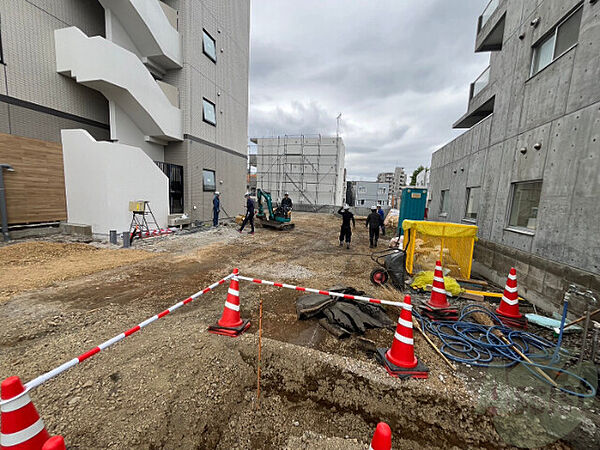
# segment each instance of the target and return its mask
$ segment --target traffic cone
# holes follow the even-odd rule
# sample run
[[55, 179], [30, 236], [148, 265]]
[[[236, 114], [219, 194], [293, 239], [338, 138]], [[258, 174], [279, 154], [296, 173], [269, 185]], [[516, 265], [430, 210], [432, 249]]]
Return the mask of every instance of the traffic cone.
[[391, 440], [392, 434], [391, 430], [388, 424], [383, 422], [379, 422], [377, 426], [372, 440], [370, 445], [369, 450], [391, 450], [392, 446]]
[[436, 265], [434, 273], [431, 295], [430, 299], [427, 305], [433, 308], [443, 309], [451, 307], [447, 299], [447, 295], [445, 290], [445, 286], [442, 268], [440, 261], [436, 261]]
[[28, 394], [24, 394], [25, 389], [21, 381], [18, 377], [13, 376], [6, 379], [0, 384], [0, 397], [3, 402], [9, 400], [7, 403], [2, 404], [0, 416], [0, 450], [40, 450], [45, 442], [49, 439], [49, 435], [45, 428], [44, 422], [40, 417], [33, 404]]
[[404, 299], [404, 303], [409, 307], [402, 309], [398, 321], [391, 349], [382, 349], [378, 348], [376, 355], [378, 359], [384, 366], [390, 375], [401, 378], [427, 378], [429, 370], [426, 366], [418, 361], [414, 353], [412, 313], [411, 297], [407, 294]]
[[64, 439], [62, 436], [55, 436], [53, 437], [52, 437], [43, 445], [42, 450], [66, 450]]
[[500, 304], [496, 311], [504, 325], [519, 328], [527, 329], [527, 319], [519, 312], [519, 304], [517, 282], [516, 269], [512, 267], [508, 276]]
[[208, 329], [209, 332], [233, 337], [237, 337], [250, 327], [250, 320], [243, 320], [240, 315], [239, 279], [237, 278], [238, 270], [236, 267], [233, 272], [234, 275], [231, 280], [223, 313], [221, 318], [215, 325], [211, 325]]

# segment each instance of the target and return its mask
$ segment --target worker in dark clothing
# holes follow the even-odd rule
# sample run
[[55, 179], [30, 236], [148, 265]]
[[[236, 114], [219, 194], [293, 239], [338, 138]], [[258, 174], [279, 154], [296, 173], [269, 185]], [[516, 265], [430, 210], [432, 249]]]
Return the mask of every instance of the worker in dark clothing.
[[342, 246], [345, 239], [347, 249], [349, 249], [351, 240], [352, 233], [352, 229], [350, 226], [350, 221], [355, 229], [355, 221], [353, 213], [349, 211], [349, 205], [345, 205], [337, 211], [342, 217], [342, 222], [339, 240], [340, 242], [340, 247]]
[[219, 216], [220, 208], [220, 193], [217, 191], [215, 191], [213, 199], [213, 227], [217, 227], [218, 225]]
[[289, 217], [291, 213], [291, 211], [293, 207], [293, 203], [290, 197], [288, 192], [285, 192], [283, 200], [281, 201], [281, 205], [282, 211], [285, 217]]
[[377, 207], [377, 211], [378, 213], [381, 217], [381, 233], [384, 237], [385, 235], [385, 226], [384, 222], [385, 218], [385, 213], [379, 204]]
[[254, 220], [255, 208], [253, 199], [250, 197], [250, 193], [247, 192], [245, 195], [246, 201], [246, 214], [239, 231], [241, 234], [248, 221], [251, 225], [251, 230], [249, 234], [253, 235], [255, 231], [254, 228]]
[[382, 223], [382, 219], [377, 210], [376, 206], [371, 206], [371, 212], [367, 218], [366, 225], [369, 229], [370, 248], [377, 247], [379, 236], [379, 230]]

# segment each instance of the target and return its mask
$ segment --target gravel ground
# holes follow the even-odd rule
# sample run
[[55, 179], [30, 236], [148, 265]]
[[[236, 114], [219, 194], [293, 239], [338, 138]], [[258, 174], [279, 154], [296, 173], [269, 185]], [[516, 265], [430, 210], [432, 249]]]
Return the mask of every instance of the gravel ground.
[[[363, 339], [336, 340], [313, 321], [298, 322], [295, 317], [295, 291], [241, 284], [242, 316], [252, 320], [252, 329], [237, 340], [205, 333], [206, 327], [221, 316], [226, 287], [206, 295], [36, 389], [31, 396], [52, 434], [63, 433], [70, 448], [168, 449], [175, 448], [355, 449], [366, 448], [378, 421], [385, 421], [392, 427], [394, 448], [503, 448], [530, 442], [540, 431], [529, 423], [516, 421], [510, 433], [514, 410], [503, 407], [512, 402], [519, 408], [544, 401], [545, 408], [531, 419], [545, 417], [552, 408], [579, 421], [538, 446], [548, 448], [587, 448], [598, 440], [598, 402], [563, 405], [560, 398], [515, 388], [499, 377], [488, 380], [488, 372], [462, 366], [455, 375], [439, 358], [418, 333], [415, 337], [416, 355], [431, 369], [429, 380], [398, 380], [391, 377], [372, 359], [373, 346], [389, 347], [394, 333], [389, 330], [370, 330]], [[351, 251], [337, 247], [338, 219], [328, 215], [295, 214], [296, 230], [285, 233], [259, 229], [254, 236], [238, 234], [232, 227], [136, 242], [134, 250], [101, 249], [66, 245], [68, 257], [88, 261], [103, 254], [94, 269], [76, 274], [65, 262], [65, 255], [61, 253], [36, 262], [35, 271], [50, 273], [40, 285], [28, 285], [0, 304], [0, 379], [16, 374], [26, 381], [84, 352], [221, 278], [237, 266], [243, 274], [319, 288], [343, 283], [384, 299], [391, 294], [371, 286], [367, 277], [372, 267], [365, 228], [357, 228]], [[260, 296], [264, 300], [262, 369], [260, 409], [256, 404], [257, 358], [257, 310]], [[124, 257], [124, 263], [106, 267], [102, 261]], [[505, 403], [489, 396], [499, 390], [506, 398]], [[28, 264], [14, 256], [11, 264]], [[396, 319], [398, 312], [392, 308], [389, 316]]]

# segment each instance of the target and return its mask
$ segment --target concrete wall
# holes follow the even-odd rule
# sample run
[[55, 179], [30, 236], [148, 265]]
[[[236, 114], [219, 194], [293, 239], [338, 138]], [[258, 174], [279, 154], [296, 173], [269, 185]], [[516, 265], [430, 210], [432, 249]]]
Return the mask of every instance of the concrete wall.
[[168, 178], [140, 148], [122, 144], [106, 142], [96, 142], [85, 130], [63, 130], [62, 138], [67, 204], [68, 222], [91, 225], [93, 234], [107, 235], [112, 228], [119, 232], [128, 231], [133, 214], [129, 211], [129, 201], [148, 200], [160, 227], [166, 227], [169, 209]]
[[345, 148], [342, 138], [330, 137], [285, 136], [272, 138], [255, 138], [251, 140], [257, 144], [257, 187], [272, 193], [274, 201], [281, 201], [285, 192], [289, 192], [295, 204], [322, 205], [342, 205], [344, 201], [344, 170]]
[[[557, 305], [562, 299], [561, 289], [567, 284], [583, 278], [569, 275], [579, 270], [596, 280], [600, 274], [600, 205], [600, 86], [597, 82], [600, 77], [600, 4], [583, 3], [583, 15], [578, 45], [530, 78], [532, 46], [579, 2], [570, 0], [562, 2], [546, 0], [536, 2], [508, 0], [505, 32], [502, 50], [492, 54], [490, 78], [493, 89], [482, 91], [481, 95], [496, 96], [494, 113], [433, 154], [431, 165], [431, 190], [430, 219], [460, 222], [464, 219], [467, 188], [481, 186], [481, 198], [477, 219], [482, 251], [476, 253], [476, 258], [484, 259], [487, 275], [494, 271], [499, 279], [505, 279], [511, 264], [523, 273], [519, 281], [532, 297], [548, 298]], [[542, 179], [543, 183], [535, 232], [508, 228], [512, 183]], [[560, 283], [552, 281], [556, 289], [551, 291], [540, 285], [550, 271], [537, 264], [528, 264], [524, 255], [545, 260], [564, 268], [565, 277]], [[448, 217], [440, 215], [441, 190], [448, 190]], [[490, 264], [490, 254], [504, 262], [503, 267]], [[534, 29], [529, 24], [534, 17], [541, 17], [540, 25]], [[506, 249], [512, 249], [510, 258], [501, 258]], [[517, 37], [525, 32], [523, 40]]]

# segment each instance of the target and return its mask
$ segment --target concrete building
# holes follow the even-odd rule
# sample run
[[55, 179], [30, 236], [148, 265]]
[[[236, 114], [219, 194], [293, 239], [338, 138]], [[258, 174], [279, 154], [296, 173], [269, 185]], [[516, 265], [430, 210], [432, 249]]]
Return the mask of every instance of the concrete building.
[[378, 205], [383, 207], [387, 207], [389, 188], [388, 183], [385, 183], [373, 181], [355, 181], [350, 182], [352, 193], [349, 206], [369, 208], [373, 205]]
[[428, 188], [430, 184], [430, 168], [426, 168], [423, 170], [417, 175], [416, 180], [416, 185], [417, 187], [421, 187]]
[[2, 77], [0, 85], [0, 132], [12, 137], [35, 138], [41, 147], [47, 143], [61, 143], [64, 175], [65, 221], [91, 225], [94, 233], [105, 234], [111, 229], [126, 230], [132, 218], [127, 206], [131, 200], [149, 200], [160, 226], [166, 226], [169, 214], [187, 213], [193, 220], [207, 220], [211, 217], [213, 191], [221, 191], [223, 205], [238, 205], [246, 187], [246, 159], [248, 102], [249, 0], [215, 2], [207, 0], [53, 0], [0, 0]]
[[377, 182], [383, 183], [387, 183], [390, 185], [392, 185], [394, 181], [394, 172], [386, 172], [382, 173], [377, 174]]
[[282, 199], [285, 192], [289, 192], [295, 206], [312, 210], [328, 205], [342, 205], [344, 201], [345, 183], [345, 147], [341, 137], [334, 137], [299, 135], [301, 136], [283, 136], [267, 138], [252, 138], [251, 142], [256, 144], [257, 187], [271, 193], [273, 200], [278, 201]]
[[396, 167], [394, 173], [393, 185], [391, 187], [394, 192], [397, 192], [401, 190], [401, 188], [407, 185], [407, 175], [405, 171], [404, 167]]
[[[490, 67], [471, 85], [467, 113], [453, 126], [469, 130], [433, 154], [431, 165], [431, 201], [429, 217], [433, 219], [478, 224], [480, 237], [475, 249], [475, 269], [503, 286], [510, 266], [516, 266], [520, 292], [539, 305], [560, 305], [565, 289], [572, 283], [600, 293], [600, 83], [600, 2], [572, 0], [492, 0], [479, 19], [475, 52], [491, 52]], [[572, 302], [572, 311], [580, 311], [585, 307], [581, 302]]]

